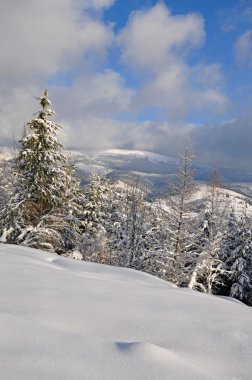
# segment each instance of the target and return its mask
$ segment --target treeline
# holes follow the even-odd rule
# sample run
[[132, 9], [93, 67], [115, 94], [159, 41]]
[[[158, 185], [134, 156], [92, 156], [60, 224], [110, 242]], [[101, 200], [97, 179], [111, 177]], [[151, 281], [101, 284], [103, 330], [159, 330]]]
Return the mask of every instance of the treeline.
[[221, 190], [217, 174], [213, 173], [203, 191], [193, 180], [194, 173], [191, 164], [194, 158], [186, 146], [180, 158], [176, 178], [170, 186], [169, 195], [162, 199], [148, 200], [148, 191], [137, 178], [127, 183], [119, 181], [115, 182], [94, 175], [87, 186], [81, 188], [70, 159], [64, 154], [63, 149], [57, 138], [57, 133], [61, 126], [53, 121], [49, 120], [54, 113], [50, 108], [51, 103], [46, 92], [38, 99], [42, 108], [27, 125], [11, 166], [2, 159], [0, 192], [1, 208], [1, 242], [28, 246], [45, 250], [77, 259], [132, 268], [150, 273], [181, 286], [213, 294], [232, 296], [252, 306], [252, 242], [251, 219], [244, 201], [244, 210], [237, 214], [226, 192]]

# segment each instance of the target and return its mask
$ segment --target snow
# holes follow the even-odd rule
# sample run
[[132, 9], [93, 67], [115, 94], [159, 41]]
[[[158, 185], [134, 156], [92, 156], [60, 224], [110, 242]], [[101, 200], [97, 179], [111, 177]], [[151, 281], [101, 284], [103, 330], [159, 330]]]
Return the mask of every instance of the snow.
[[252, 332], [252, 309], [238, 302], [233, 302], [229, 299], [211, 296], [186, 289], [179, 289], [166, 282], [152, 276], [132, 270], [72, 260], [29, 248], [1, 244], [0, 249], [0, 296], [1, 300], [0, 313], [0, 364], [1, 378], [7, 380], [60, 379], [121, 380], [125, 379], [150, 380], [162, 379], [179, 380], [251, 380]]
[[7, 161], [13, 158], [13, 153], [9, 147], [4, 146], [0, 146], [0, 161], [7, 160]]
[[[244, 215], [245, 210], [248, 217], [252, 217], [252, 204], [249, 203], [250, 199], [244, 195], [232, 190], [224, 188], [218, 187], [217, 188], [219, 195], [218, 203], [219, 201], [219, 207], [226, 208], [228, 207], [228, 210], [233, 210], [238, 217]], [[200, 201], [204, 202], [204, 199], [206, 199], [210, 191], [209, 186], [203, 183], [197, 183], [198, 190], [192, 194], [191, 201]], [[170, 208], [169, 204], [166, 200], [162, 200], [160, 203], [164, 211], [170, 212]]]
[[93, 174], [102, 175], [104, 176], [114, 171], [112, 170], [114, 169], [108, 169], [101, 165], [102, 164], [98, 164], [92, 163], [93, 164], [81, 162], [76, 162], [75, 167], [80, 170], [89, 174]]
[[177, 163], [177, 160], [173, 158], [155, 153], [144, 151], [131, 150], [121, 149], [111, 149], [104, 151], [103, 154], [113, 155], [120, 156], [131, 156], [137, 158], [146, 158], [150, 160], [152, 162], [171, 162]]

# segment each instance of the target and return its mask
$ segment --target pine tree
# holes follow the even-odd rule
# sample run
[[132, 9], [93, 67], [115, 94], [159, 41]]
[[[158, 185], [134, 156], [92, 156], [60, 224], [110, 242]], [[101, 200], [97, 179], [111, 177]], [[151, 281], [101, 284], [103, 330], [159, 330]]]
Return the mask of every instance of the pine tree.
[[65, 239], [63, 231], [69, 231], [70, 225], [78, 210], [81, 198], [79, 190], [79, 184], [74, 175], [74, 170], [68, 159], [63, 153], [63, 148], [57, 137], [57, 132], [63, 127], [48, 118], [56, 114], [49, 107], [51, 103], [48, 97], [49, 92], [45, 91], [43, 96], [38, 99], [42, 109], [35, 114], [37, 117], [27, 124], [24, 135], [20, 142], [20, 148], [15, 161], [14, 169], [16, 174], [15, 189], [9, 202], [2, 214], [2, 232], [5, 228], [6, 241], [15, 244], [20, 244], [52, 250], [64, 251]]

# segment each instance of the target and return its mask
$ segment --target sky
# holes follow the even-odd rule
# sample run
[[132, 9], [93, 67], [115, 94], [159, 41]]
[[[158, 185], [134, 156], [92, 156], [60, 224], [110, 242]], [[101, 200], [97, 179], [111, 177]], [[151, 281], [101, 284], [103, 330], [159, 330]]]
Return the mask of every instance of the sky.
[[42, 1], [26, 0], [0, 0], [0, 32], [1, 36], [0, 67], [0, 142], [5, 145], [22, 136], [24, 125], [31, 120], [38, 107], [37, 98], [47, 89], [57, 115], [55, 120], [64, 126], [61, 138], [66, 147], [88, 151], [116, 148], [143, 150], [174, 156], [182, 150], [185, 143], [190, 145], [200, 161], [222, 166], [250, 169], [252, 156], [251, 102], [252, 98], [252, 0], [77, 0], [46, 0]]

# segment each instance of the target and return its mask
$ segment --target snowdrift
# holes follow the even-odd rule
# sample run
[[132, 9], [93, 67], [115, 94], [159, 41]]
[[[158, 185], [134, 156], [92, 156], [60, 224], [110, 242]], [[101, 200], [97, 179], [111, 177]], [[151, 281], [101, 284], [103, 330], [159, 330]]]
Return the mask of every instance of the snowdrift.
[[121, 380], [125, 379], [152, 380], [160, 379], [171, 380], [251, 380], [252, 336], [252, 309], [234, 300], [210, 296], [184, 289], [177, 289], [168, 283], [149, 275], [131, 270], [75, 261], [24, 247], [0, 245], [0, 292], [1, 296], [0, 315], [0, 366], [1, 380], [60, 379]]

